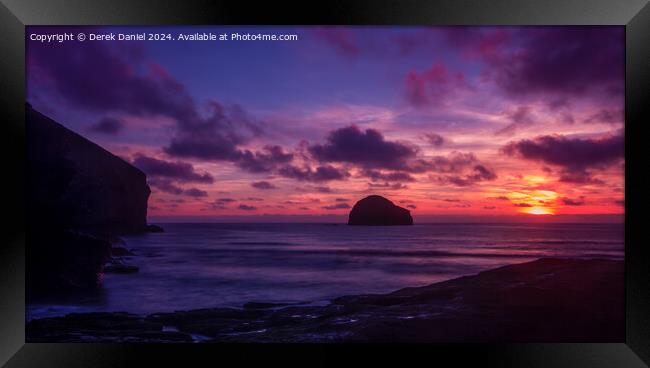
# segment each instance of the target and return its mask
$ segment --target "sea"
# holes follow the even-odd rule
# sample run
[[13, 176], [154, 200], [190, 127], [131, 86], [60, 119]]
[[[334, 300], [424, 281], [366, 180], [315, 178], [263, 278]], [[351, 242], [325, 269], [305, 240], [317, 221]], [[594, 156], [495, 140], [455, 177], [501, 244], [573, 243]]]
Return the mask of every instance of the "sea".
[[521, 263], [544, 257], [618, 259], [624, 258], [624, 224], [568, 224], [564, 223], [522, 224], [417, 224], [413, 226], [371, 227], [336, 224], [190, 223], [161, 224], [165, 232], [123, 237], [127, 247], [137, 255], [123, 260], [138, 267], [140, 272], [131, 274], [104, 274], [100, 287], [95, 290], [29, 301], [25, 318], [30, 319], [89, 312], [125, 312], [141, 314], [220, 307], [240, 307], [246, 302], [326, 304], [333, 298], [347, 295], [391, 292], [405, 287], [422, 286], [510, 264]]

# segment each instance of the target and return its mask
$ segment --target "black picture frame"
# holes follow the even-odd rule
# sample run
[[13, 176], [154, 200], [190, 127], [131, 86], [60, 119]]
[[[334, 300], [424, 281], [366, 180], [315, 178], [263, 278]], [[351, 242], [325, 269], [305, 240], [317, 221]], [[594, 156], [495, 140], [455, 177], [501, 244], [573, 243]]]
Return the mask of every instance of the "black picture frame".
[[[648, 195], [643, 192], [649, 185], [646, 162], [648, 144], [643, 141], [650, 103], [650, 9], [647, 0], [610, 1], [606, 0], [506, 0], [490, 1], [456, 0], [433, 1], [429, 0], [359, 0], [355, 1], [321, 0], [301, 3], [277, 0], [253, 4], [241, 1], [97, 0], [0, 0], [0, 65], [1, 73], [0, 98], [5, 146], [10, 149], [5, 156], [5, 198], [4, 241], [0, 251], [0, 365], [11, 367], [111, 367], [147, 364], [194, 366], [202, 359], [210, 365], [223, 364], [230, 358], [241, 364], [254, 359], [282, 359], [282, 363], [343, 363], [342, 353], [358, 355], [368, 364], [372, 361], [399, 365], [448, 362], [454, 366], [561, 367], [642, 367], [650, 364], [650, 258], [643, 214]], [[66, 344], [25, 344], [25, 305], [24, 274], [25, 242], [24, 177], [25, 25], [176, 25], [185, 24], [264, 25], [276, 24], [407, 25], [626, 25], [626, 164], [626, 222], [626, 337], [624, 342], [601, 344], [478, 344], [378, 345], [244, 345]]]

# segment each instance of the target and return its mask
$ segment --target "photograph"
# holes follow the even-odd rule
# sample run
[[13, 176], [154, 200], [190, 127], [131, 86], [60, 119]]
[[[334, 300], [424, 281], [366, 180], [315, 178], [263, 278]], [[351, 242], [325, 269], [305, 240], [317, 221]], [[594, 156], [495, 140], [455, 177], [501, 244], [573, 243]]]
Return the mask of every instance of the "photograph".
[[171, 26], [29, 26], [25, 27], [26, 224], [25, 229], [25, 340], [29, 343], [131, 343], [622, 343], [626, 342], [625, 227], [625, 118], [626, 26]]

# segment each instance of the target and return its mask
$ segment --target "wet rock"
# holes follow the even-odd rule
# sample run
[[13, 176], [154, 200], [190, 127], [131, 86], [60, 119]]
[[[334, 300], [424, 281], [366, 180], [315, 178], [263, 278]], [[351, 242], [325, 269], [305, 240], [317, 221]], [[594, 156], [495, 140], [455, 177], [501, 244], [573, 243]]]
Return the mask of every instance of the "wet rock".
[[148, 232], [155, 233], [160, 233], [164, 232], [164, 229], [161, 227], [157, 225], [152, 224], [148, 224], [146, 228], [147, 233]]
[[[27, 324], [27, 342], [136, 341], [162, 342], [183, 341], [248, 342], [500, 342], [508, 341], [527, 342], [553, 341], [558, 342], [622, 342], [625, 336], [624, 265], [622, 261], [596, 260], [542, 259], [536, 261], [502, 267], [477, 274], [420, 287], [406, 288], [387, 294], [361, 295], [342, 297], [325, 306], [294, 305], [275, 308], [219, 308], [151, 314], [145, 318], [123, 313], [97, 313], [70, 315], [65, 317], [34, 320]], [[258, 307], [264, 302], [251, 305]]]
[[118, 273], [123, 274], [136, 273], [140, 270], [137, 266], [126, 264], [122, 260], [118, 259], [113, 259], [105, 265], [103, 269], [104, 273]]

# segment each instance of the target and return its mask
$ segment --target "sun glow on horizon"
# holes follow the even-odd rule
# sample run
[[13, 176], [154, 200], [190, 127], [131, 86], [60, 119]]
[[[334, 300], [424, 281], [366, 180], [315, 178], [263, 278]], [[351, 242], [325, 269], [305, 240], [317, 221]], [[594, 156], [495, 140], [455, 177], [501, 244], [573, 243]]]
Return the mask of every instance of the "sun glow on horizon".
[[550, 208], [538, 207], [532, 207], [522, 211], [525, 213], [533, 215], [552, 215], [554, 214]]

